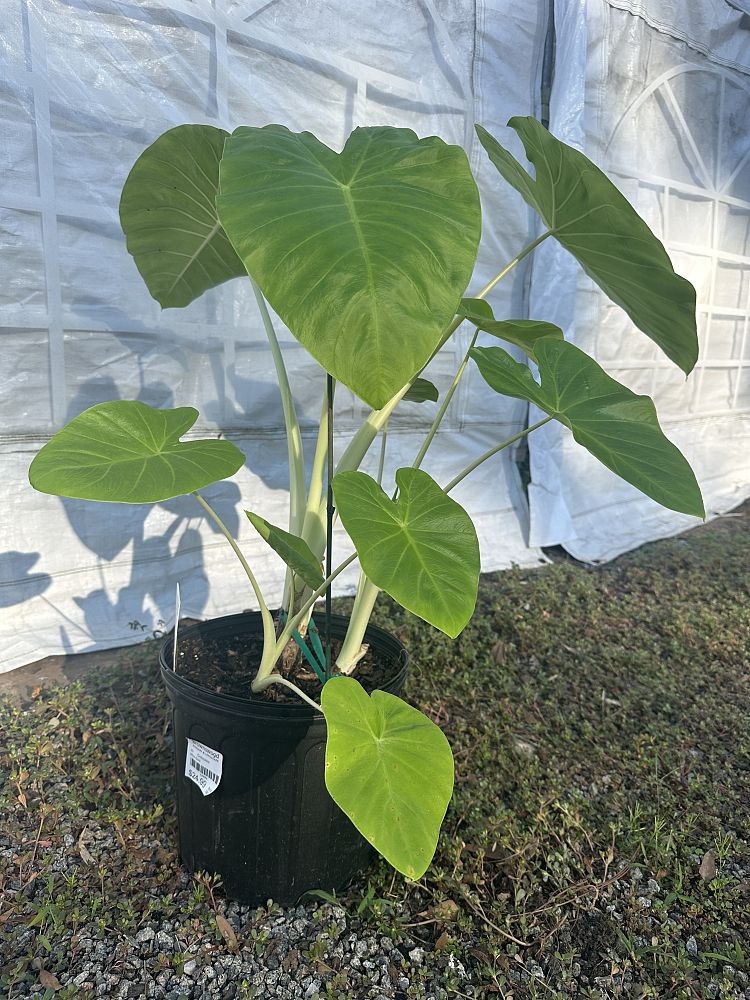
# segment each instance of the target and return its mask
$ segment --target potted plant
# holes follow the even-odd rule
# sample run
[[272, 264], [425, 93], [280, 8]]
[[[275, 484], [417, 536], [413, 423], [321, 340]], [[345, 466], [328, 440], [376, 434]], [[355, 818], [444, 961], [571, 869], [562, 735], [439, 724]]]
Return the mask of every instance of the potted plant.
[[[688, 462], [661, 431], [652, 400], [629, 391], [548, 322], [495, 318], [485, 296], [545, 239], [556, 238], [647, 336], [688, 374], [697, 360], [694, 288], [675, 273], [661, 243], [600, 170], [529, 117], [509, 121], [524, 145], [534, 177], [481, 126], [477, 137], [498, 171], [541, 216], [546, 229], [474, 297], [463, 297], [474, 268], [481, 227], [480, 198], [464, 151], [435, 137], [420, 139], [410, 130], [385, 127], [355, 129], [339, 154], [307, 132], [296, 134], [279, 125], [226, 132], [203, 124], [174, 127], [145, 150], [130, 172], [121, 195], [121, 219], [130, 252], [151, 293], [164, 308], [184, 306], [206, 290], [235, 276], [249, 276], [275, 363], [287, 434], [291, 515], [284, 529], [249, 511], [246, 516], [287, 566], [282, 608], [273, 614], [240, 547], [200, 491], [240, 469], [245, 456], [227, 440], [181, 440], [199, 415], [191, 406], [159, 411], [136, 401], [104, 402], [78, 415], [42, 448], [29, 468], [31, 485], [46, 493], [91, 500], [147, 504], [192, 493], [236, 552], [261, 610], [195, 626], [164, 646], [161, 671], [173, 704], [180, 848], [187, 865], [219, 871], [230, 895], [252, 902], [292, 902], [308, 888], [339, 888], [365, 860], [371, 843], [399, 872], [418, 879], [430, 863], [452, 790], [453, 762], [447, 739], [433, 722], [399, 697], [407, 656], [398, 641], [368, 624], [379, 591], [454, 638], [473, 616], [480, 566], [476, 532], [468, 514], [449, 494], [483, 462], [550, 420], [562, 421], [584, 447], [624, 480], [666, 507], [702, 518], [702, 496]], [[530, 402], [540, 413], [525, 431], [496, 444], [442, 486], [420, 468], [468, 363], [474, 363], [493, 390]], [[381, 483], [388, 418], [402, 401], [438, 400], [437, 390], [419, 374], [465, 320], [475, 326], [474, 336], [411, 466], [397, 470], [392, 496]], [[328, 375], [309, 482], [293, 397], [267, 302]], [[373, 409], [334, 465], [331, 441], [335, 382], [348, 386]], [[340, 572], [357, 557], [362, 571], [350, 619], [327, 616], [320, 632], [311, 615]], [[334, 516], [340, 518], [356, 552], [337, 566], [331, 564], [330, 534]], [[379, 476], [373, 478], [357, 469], [378, 435], [382, 438]], [[475, 346], [481, 330], [498, 340], [497, 346]]]

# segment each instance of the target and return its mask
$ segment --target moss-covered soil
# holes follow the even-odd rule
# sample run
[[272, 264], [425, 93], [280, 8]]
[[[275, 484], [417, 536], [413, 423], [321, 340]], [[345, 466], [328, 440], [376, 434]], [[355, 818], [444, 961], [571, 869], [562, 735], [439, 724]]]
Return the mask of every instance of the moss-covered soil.
[[[508, 571], [483, 578], [476, 619], [454, 644], [384, 600], [375, 619], [402, 637], [413, 656], [407, 696], [444, 728], [456, 752], [457, 784], [433, 866], [420, 883], [409, 883], [382, 864], [365, 873], [340, 900], [350, 930], [418, 948], [404, 978], [398, 968], [389, 996], [556, 997], [750, 998], [750, 507], [676, 539], [650, 545], [598, 569], [563, 560], [534, 571]], [[25, 707], [5, 699], [0, 711], [0, 996], [93, 997], [86, 979], [71, 980], [81, 939], [129, 943], [145, 926], [167, 926], [176, 946], [143, 962], [143, 982], [188, 961], [249, 950], [263, 962], [268, 910], [237, 924], [236, 941], [215, 916], [227, 912], [210, 880], [192, 880], [180, 871], [174, 849], [168, 714], [151, 643], [122, 652], [118, 662], [65, 687], [39, 691]], [[326, 921], [340, 910], [316, 902], [310, 911], [324, 942], [303, 952], [318, 972], [312, 996], [360, 996], [326, 954]], [[235, 996], [264, 996], [263, 987], [237, 982]]]

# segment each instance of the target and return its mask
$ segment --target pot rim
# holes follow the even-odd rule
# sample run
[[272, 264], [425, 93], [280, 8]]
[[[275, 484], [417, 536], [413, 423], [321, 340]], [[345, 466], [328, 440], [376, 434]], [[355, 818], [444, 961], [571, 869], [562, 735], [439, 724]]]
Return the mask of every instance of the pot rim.
[[[323, 715], [300, 700], [296, 703], [279, 703], [255, 696], [247, 698], [217, 692], [177, 674], [171, 667], [174, 636], [173, 631], [160, 646], [159, 660], [161, 676], [170, 696], [174, 693], [230, 715], [304, 722], [324, 721]], [[377, 648], [393, 654], [395, 672], [379, 690], [387, 691], [401, 687], [408, 667], [408, 650], [395, 635], [378, 626], [369, 624], [365, 632], [364, 639]], [[260, 612], [252, 611], [210, 619], [190, 626], [180, 632], [180, 636], [205, 633], [234, 634], [258, 630], [262, 625]], [[331, 614], [332, 632], [342, 634], [349, 621], [347, 616]]]

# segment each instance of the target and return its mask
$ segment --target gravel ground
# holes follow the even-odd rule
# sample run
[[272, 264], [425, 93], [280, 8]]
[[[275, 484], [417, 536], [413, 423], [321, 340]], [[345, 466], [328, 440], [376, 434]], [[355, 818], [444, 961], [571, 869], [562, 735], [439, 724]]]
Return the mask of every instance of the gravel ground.
[[[387, 936], [351, 928], [345, 910], [327, 903], [303, 905], [289, 909], [254, 910], [221, 901], [217, 907], [228, 948], [217, 945], [214, 934], [186, 933], [184, 926], [168, 921], [149, 921], [134, 935], [110, 935], [100, 939], [80, 933], [66, 942], [68, 971], [56, 977], [57, 983], [96, 997], [119, 998], [147, 997], [168, 1000], [259, 997], [298, 998], [313, 1000], [326, 995], [325, 982], [340, 994], [376, 1000], [405, 997], [444, 998], [449, 996], [442, 984], [448, 971], [452, 978], [466, 978], [466, 972], [452, 955], [438, 958], [406, 935], [397, 944]], [[48, 980], [43, 977], [41, 983], [15, 988], [9, 997], [43, 996]], [[17, 940], [22, 949], [34, 933], [31, 929]], [[189, 880], [185, 878], [185, 891], [189, 891]], [[42, 961], [34, 963], [41, 971]]]
[[[214, 893], [211, 878], [196, 880], [184, 872], [177, 873], [165, 902], [178, 919], [145, 919], [134, 933], [114, 932], [94, 926], [61, 933], [54, 942], [54, 965], [65, 970], [53, 974], [45, 957], [34, 957], [28, 970], [39, 978], [9, 986], [7, 1000], [25, 997], [157, 998], [161, 1000], [202, 1000], [206, 998], [302, 998], [316, 1000], [331, 996], [373, 1000], [446, 1000], [451, 996], [487, 996], [487, 985], [476, 987], [480, 941], [475, 942], [475, 960], [462, 963], [452, 950], [441, 948], [441, 937], [420, 940], [399, 928], [399, 921], [411, 915], [406, 906], [392, 908], [379, 933], [357, 914], [325, 901], [312, 901], [294, 908], [251, 908], [224, 900]], [[658, 882], [636, 867], [613, 873], [611, 884], [602, 891], [604, 906], [585, 915], [583, 933], [603, 949], [610, 934], [610, 921], [623, 923], [634, 901], [646, 919], [633, 944], [640, 949], [657, 942], [664, 918], [648, 911], [659, 908], [666, 895]], [[73, 883], [82, 865], [93, 866], [95, 859], [116, 859], [122, 850], [115, 831], [89, 822], [83, 842], [66, 833], [53, 857], [47, 856], [46, 869]], [[597, 997], [644, 996], [626, 963], [605, 976], [588, 977], [573, 963], [570, 995]], [[530, 984], [544, 985], [558, 970], [554, 955], [547, 955], [542, 964], [518, 958], [509, 964], [508, 980], [525, 993], [490, 991], [509, 1000], [527, 993]], [[727, 963], [716, 978], [706, 982], [701, 993], [684, 994], [713, 1000], [750, 1000], [747, 974]], [[48, 880], [36, 879], [30, 884], [22, 878], [5, 881], [5, 893], [22, 892], [42, 910], [49, 903]], [[30, 926], [16, 936], [3, 958], [10, 964], [28, 954], [39, 928]], [[165, 861], [162, 841], [143, 839], [138, 848], [145, 874]], [[451, 909], [443, 906], [426, 913], [439, 936], [450, 925]], [[724, 876], [750, 885], [750, 867], [725, 866]], [[683, 939], [686, 959], [696, 963], [700, 953], [694, 936]], [[17, 858], [16, 848], [1, 838], [0, 858]], [[212, 916], [187, 917], [201, 901]], [[574, 944], [571, 932], [560, 935], [558, 949]], [[716, 862], [696, 855], [692, 860], [698, 867]], [[37, 850], [49, 851], [42, 839]], [[547, 995], [563, 995], [546, 987]]]

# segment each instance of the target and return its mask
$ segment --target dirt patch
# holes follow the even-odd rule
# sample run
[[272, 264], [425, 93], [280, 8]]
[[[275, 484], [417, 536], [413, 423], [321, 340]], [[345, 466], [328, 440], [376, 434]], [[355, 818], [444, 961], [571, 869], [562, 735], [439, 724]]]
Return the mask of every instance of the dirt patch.
[[[178, 644], [177, 673], [192, 682], [216, 692], [237, 697], [284, 703], [299, 703], [296, 693], [280, 685], [272, 685], [259, 695], [250, 695], [251, 685], [260, 663], [264, 640], [261, 634], [244, 631], [218, 638], [210, 635], [201, 635], [194, 630], [190, 636], [184, 635]], [[353, 675], [368, 692], [386, 686], [400, 670], [400, 664], [391, 656], [371, 646], [366, 655], [359, 662]], [[320, 699], [322, 683], [312, 669], [305, 669], [305, 663], [288, 678], [313, 700]], [[331, 642], [331, 660], [334, 664], [341, 647], [341, 640], [333, 638]]]

